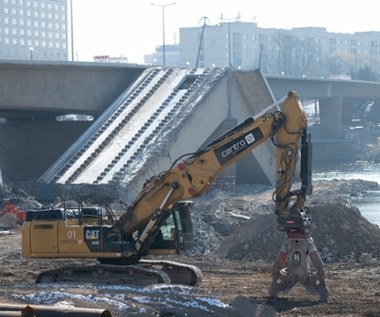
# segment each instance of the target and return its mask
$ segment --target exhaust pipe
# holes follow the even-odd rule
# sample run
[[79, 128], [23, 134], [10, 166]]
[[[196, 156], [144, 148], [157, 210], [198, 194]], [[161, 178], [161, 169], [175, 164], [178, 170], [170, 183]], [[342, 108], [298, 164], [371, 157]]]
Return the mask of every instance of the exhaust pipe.
[[79, 308], [59, 307], [40, 305], [31, 305], [9, 304], [0, 304], [0, 317], [11, 317], [15, 316], [22, 317], [112, 317], [111, 313], [107, 310], [100, 309], [84, 308]]

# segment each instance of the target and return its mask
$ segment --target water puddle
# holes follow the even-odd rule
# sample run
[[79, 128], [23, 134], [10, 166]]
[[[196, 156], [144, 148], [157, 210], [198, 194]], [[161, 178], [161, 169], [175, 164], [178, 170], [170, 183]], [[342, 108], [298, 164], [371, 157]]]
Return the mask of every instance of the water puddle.
[[368, 191], [366, 195], [366, 196], [363, 197], [357, 200], [353, 201], [353, 206], [356, 206], [360, 210], [362, 215], [369, 221], [380, 226], [380, 191]]

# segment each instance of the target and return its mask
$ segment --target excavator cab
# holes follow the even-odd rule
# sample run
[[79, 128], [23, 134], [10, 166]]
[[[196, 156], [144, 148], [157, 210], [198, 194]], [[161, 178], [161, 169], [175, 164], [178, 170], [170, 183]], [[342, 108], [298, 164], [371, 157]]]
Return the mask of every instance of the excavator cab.
[[154, 241], [148, 251], [148, 255], [171, 254], [180, 254], [185, 251], [192, 249], [194, 245], [193, 238], [193, 230], [190, 209], [193, 204], [193, 201], [179, 201], [172, 207], [171, 211], [163, 221], [159, 231]]

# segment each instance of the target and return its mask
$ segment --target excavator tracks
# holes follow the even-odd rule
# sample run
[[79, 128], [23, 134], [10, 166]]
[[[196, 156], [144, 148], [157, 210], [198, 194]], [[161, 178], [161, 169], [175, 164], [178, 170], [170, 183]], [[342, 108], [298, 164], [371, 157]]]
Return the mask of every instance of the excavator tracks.
[[194, 286], [198, 286], [201, 284], [203, 276], [199, 268], [195, 266], [177, 262], [172, 261], [156, 260], [150, 260], [142, 259], [139, 263], [143, 265], [147, 265], [151, 267], [156, 268], [159, 270], [164, 272], [169, 275], [172, 284], [180, 284]]
[[69, 266], [57, 269], [48, 270], [40, 273], [36, 279], [36, 284], [67, 283], [84, 284], [88, 283], [104, 285], [113, 285], [148, 286], [154, 284], [180, 284], [194, 286], [200, 285], [202, 278], [202, 274], [198, 267], [170, 261], [152, 260], [141, 260], [137, 265], [113, 265], [103, 264], [87, 266]]
[[85, 266], [70, 266], [62, 268], [45, 271], [39, 274], [36, 279], [36, 284], [43, 283], [71, 283], [82, 284], [89, 283], [107, 285], [124, 285], [147, 286], [153, 284], [158, 284], [165, 283], [170, 284], [171, 281], [169, 276], [164, 272], [138, 265], [113, 265], [99, 264], [101, 265]]

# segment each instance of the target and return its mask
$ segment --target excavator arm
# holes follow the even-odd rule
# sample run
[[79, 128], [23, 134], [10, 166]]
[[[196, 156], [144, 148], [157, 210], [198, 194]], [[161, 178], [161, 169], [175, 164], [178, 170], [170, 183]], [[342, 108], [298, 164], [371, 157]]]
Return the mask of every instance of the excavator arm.
[[[205, 192], [221, 172], [266, 141], [270, 139], [276, 150], [276, 185], [273, 195], [279, 230], [286, 232], [286, 239], [276, 259], [273, 270], [273, 279], [269, 291], [270, 297], [277, 297], [279, 292], [288, 292], [297, 283], [303, 284], [307, 291], [319, 295], [322, 302], [327, 301], [329, 293], [324, 281], [325, 271], [324, 265], [310, 235], [311, 219], [309, 212], [309, 208], [304, 205], [306, 196], [312, 192], [311, 175], [311, 156], [312, 148], [309, 136], [307, 132], [307, 122], [303, 107], [296, 93], [290, 91], [287, 96], [265, 109], [257, 115], [251, 117], [194, 153], [182, 157], [175, 162], [169, 170], [153, 178], [147, 182], [143, 190], [131, 206], [128, 212], [121, 217], [116, 224], [124, 235], [130, 235], [140, 227], [142, 223], [147, 223], [143, 231], [139, 235], [135, 246], [137, 254], [145, 254], [151, 245], [165, 215], [176, 202], [198, 196]], [[300, 159], [300, 169], [301, 187], [293, 191], [292, 187]], [[312, 272], [310, 263], [314, 265], [317, 271], [316, 275]]]
[[[160, 221], [164, 216], [165, 212], [169, 212], [172, 205], [179, 201], [199, 196], [207, 190], [221, 172], [266, 141], [270, 138], [276, 149], [276, 187], [273, 198], [276, 203], [276, 209], [281, 215], [288, 206], [290, 201], [295, 198], [297, 207], [302, 207], [306, 194], [310, 192], [311, 186], [309, 177], [303, 177], [303, 183], [301, 189], [296, 191], [291, 191], [300, 152], [309, 147], [307, 133], [307, 122], [303, 108], [296, 93], [290, 92], [287, 96], [265, 109], [257, 115], [251, 117], [194, 153], [179, 158], [168, 171], [154, 177], [147, 182], [139, 195], [126, 213], [120, 217], [116, 224], [125, 236], [131, 235], [140, 228], [143, 223], [148, 223], [138, 237], [136, 244], [137, 253], [145, 254], [160, 227]], [[307, 167], [303, 167], [304, 174], [310, 173]], [[305, 142], [305, 149], [301, 144]]]
[[[43, 272], [38, 276], [37, 281], [76, 281], [88, 274], [87, 281], [104, 280], [104, 271], [108, 272], [107, 280], [111, 283], [130, 281], [144, 285], [144, 283], [171, 282], [198, 285], [202, 276], [198, 268], [172, 262], [142, 260], [159, 236], [159, 232], [170, 213], [176, 212], [181, 204], [190, 198], [202, 195], [212, 184], [217, 176], [230, 166], [265, 142], [270, 139], [275, 148], [276, 158], [276, 183], [273, 197], [279, 228], [286, 233], [287, 238], [274, 264], [273, 279], [269, 294], [275, 297], [281, 291], [289, 291], [295, 283], [300, 282], [311, 292], [317, 292], [322, 300], [327, 300], [328, 292], [324, 282], [324, 266], [310, 235], [310, 226], [311, 220], [308, 207], [304, 206], [306, 195], [311, 193], [311, 145], [307, 129], [307, 122], [302, 105], [296, 93], [290, 91], [287, 96], [246, 120], [194, 153], [185, 155], [176, 160], [168, 170], [148, 180], [140, 193], [118, 220], [111, 224], [68, 217], [59, 210], [46, 210], [29, 212], [22, 231], [23, 245], [23, 255], [29, 257], [55, 257], [98, 258], [101, 263], [131, 264], [126, 267], [114, 268], [106, 267], [71, 267]], [[292, 190], [292, 186], [300, 164], [301, 185], [300, 189]], [[311, 275], [310, 262], [317, 267], [317, 276]], [[162, 265], [162, 270], [156, 271], [158, 265]], [[98, 277], [94, 277], [95, 272], [99, 272]]]

